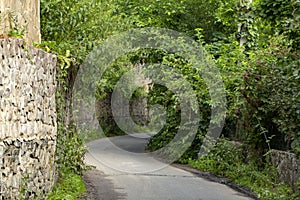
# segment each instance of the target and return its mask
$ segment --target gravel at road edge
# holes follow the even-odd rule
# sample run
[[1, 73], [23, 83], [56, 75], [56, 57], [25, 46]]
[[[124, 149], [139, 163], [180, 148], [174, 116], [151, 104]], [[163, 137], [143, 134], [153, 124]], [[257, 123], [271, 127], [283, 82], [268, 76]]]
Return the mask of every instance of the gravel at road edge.
[[94, 169], [90, 170], [89, 170], [84, 173], [83, 178], [86, 188], [87, 192], [79, 199], [82, 200], [111, 200], [124, 199], [125, 195], [127, 194], [123, 194], [116, 191], [119, 188], [114, 188], [114, 187], [110, 180], [106, 178], [106, 176], [98, 170]]

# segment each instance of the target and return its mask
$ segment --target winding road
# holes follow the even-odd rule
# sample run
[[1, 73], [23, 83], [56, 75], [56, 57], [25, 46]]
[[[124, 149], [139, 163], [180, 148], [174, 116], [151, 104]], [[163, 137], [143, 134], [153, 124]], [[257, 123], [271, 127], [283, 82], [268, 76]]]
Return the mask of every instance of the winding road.
[[162, 162], [158, 161], [145, 152], [144, 149], [148, 139], [153, 134], [149, 133], [135, 134], [101, 139], [90, 142], [87, 144], [89, 151], [86, 155], [86, 164], [96, 166], [96, 172], [89, 174], [89, 178], [95, 189], [96, 199], [117, 199], [140, 200], [249, 200], [252, 199], [232, 189], [225, 185], [209, 181], [194, 175], [191, 173]]

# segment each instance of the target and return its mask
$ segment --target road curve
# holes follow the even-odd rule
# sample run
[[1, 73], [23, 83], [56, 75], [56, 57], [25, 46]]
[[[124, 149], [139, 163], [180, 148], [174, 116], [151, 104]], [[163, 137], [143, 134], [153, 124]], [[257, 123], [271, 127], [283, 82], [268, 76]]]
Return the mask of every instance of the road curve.
[[[97, 199], [117, 199], [140, 200], [250, 200], [251, 198], [247, 197], [240, 193], [222, 184], [211, 182], [196, 176], [186, 171], [176, 168], [165, 163], [160, 162], [143, 151], [150, 134], [135, 134], [131, 135], [121, 136], [97, 140], [87, 143], [89, 151], [86, 155], [86, 164], [95, 166], [98, 171], [103, 175], [98, 178], [94, 177], [94, 181], [99, 184], [101, 188], [109, 187], [109, 190], [115, 191], [116, 194], [122, 194], [117, 197], [105, 192], [99, 193]], [[106, 181], [110, 184], [103, 185]]]

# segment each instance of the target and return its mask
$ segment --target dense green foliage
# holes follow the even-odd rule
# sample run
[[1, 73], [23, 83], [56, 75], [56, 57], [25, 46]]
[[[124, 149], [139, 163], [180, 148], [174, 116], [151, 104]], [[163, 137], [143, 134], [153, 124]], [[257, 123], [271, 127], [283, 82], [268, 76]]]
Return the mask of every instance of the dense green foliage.
[[109, 0], [105, 2], [95, 1], [91, 2], [87, 1], [77, 1], [75, 0], [61, 1], [52, 0], [48, 1], [41, 0], [41, 30], [43, 43], [40, 46], [53, 53], [58, 55], [58, 59], [60, 65], [57, 77], [59, 85], [57, 92], [58, 129], [56, 156], [58, 165], [62, 169], [67, 168], [76, 173], [80, 173], [84, 169], [83, 158], [85, 151], [81, 137], [72, 123], [71, 116], [71, 103], [74, 80], [78, 68], [90, 51], [105, 38], [114, 33], [116, 29], [120, 31], [123, 27], [127, 27], [126, 21], [122, 20], [122, 16], [114, 15], [114, 8]]
[[52, 51], [61, 55], [65, 54], [66, 50], [69, 50], [72, 58], [76, 59], [77, 62], [82, 62], [90, 51], [102, 41], [109, 36], [117, 32], [127, 29], [130, 25], [124, 18], [122, 15], [116, 15], [116, 10], [118, 5], [116, 5], [114, 0], [100, 1], [91, 1], [69, 0], [64, 1], [50, 0], [51, 1], [41, 0], [41, 13], [42, 39], [47, 42], [47, 44], [52, 46]]
[[[286, 1], [281, 1], [281, 3], [273, 3], [276, 8], [280, 7], [282, 15], [275, 19], [264, 18], [262, 10], [266, 13], [274, 11], [274, 7], [265, 7], [266, 4], [272, 4], [271, 1], [254, 1], [252, 6], [239, 5], [237, 1], [230, 1], [226, 3], [219, 2], [220, 7], [215, 14], [216, 23], [221, 23], [227, 26], [226, 32], [223, 28], [218, 29], [223, 37], [215, 37], [215, 40], [202, 38], [201, 42], [206, 44], [207, 49], [215, 56], [217, 65], [223, 76], [225, 86], [227, 91], [228, 107], [228, 112], [224, 130], [224, 134], [230, 137], [243, 140], [253, 146], [255, 150], [259, 149], [262, 156], [266, 151], [272, 148], [288, 150], [292, 148], [297, 154], [299, 147], [298, 135], [299, 129], [299, 110], [299, 79], [298, 75], [299, 61], [297, 56], [299, 51], [297, 44], [298, 40], [297, 32], [298, 28], [295, 24], [298, 18], [296, 14], [299, 9], [299, 3], [295, 2], [291, 4]], [[237, 29], [240, 25], [247, 26], [243, 34], [247, 34], [246, 51], [236, 43]], [[150, 148], [155, 149], [160, 148], [160, 142], [164, 141], [168, 144], [168, 134], [174, 134], [174, 131], [162, 131], [162, 135], [154, 138]], [[295, 25], [287, 29], [278, 23], [283, 19]], [[228, 13], [237, 11], [238, 15], [232, 13], [228, 19]], [[207, 119], [209, 115], [209, 109], [205, 116]], [[207, 6], [209, 9], [213, 4], [206, 2], [211, 6]], [[293, 14], [287, 14], [293, 9]], [[266, 78], [260, 80], [258, 76]], [[262, 68], [256, 63], [261, 63]], [[204, 27], [204, 22], [200, 28]], [[203, 92], [205, 90], [201, 89], [199, 91]], [[278, 22], [274, 24], [274, 20]], [[248, 70], [251, 75], [249, 77]]]
[[267, 165], [263, 168], [258, 166], [255, 160], [250, 160], [246, 152], [247, 147], [244, 145], [227, 140], [229, 139], [221, 138], [216, 147], [207, 157], [200, 158], [196, 160], [189, 159], [189, 165], [197, 169], [204, 171], [211, 172], [216, 175], [227, 178], [229, 182], [233, 182], [250, 189], [261, 199], [270, 200], [295, 200], [299, 198], [300, 194], [293, 193], [292, 189], [285, 184], [279, 181], [276, 169], [272, 166]]
[[300, 81], [299, 70], [300, 63], [299, 56], [299, 52], [293, 52], [289, 47], [285, 37], [278, 37], [270, 41], [269, 47], [255, 52], [257, 54], [250, 54], [248, 68], [243, 75], [244, 81], [241, 90], [245, 100], [245, 105], [241, 111], [243, 117], [244, 125], [246, 129], [245, 133], [248, 134], [249, 143], [255, 148], [262, 148], [266, 150], [273, 148], [283, 150], [288, 150], [292, 147], [296, 153], [299, 153], [299, 124], [300, 102], [299, 85]]
[[[157, 0], [101, 0], [88, 1], [70, 0], [64, 1], [50, 0], [41, 0], [43, 46], [58, 54], [61, 65], [61, 69], [59, 74], [60, 88], [58, 95], [60, 124], [58, 139], [58, 163], [78, 173], [83, 168], [82, 157], [84, 153], [83, 145], [77, 132], [65, 126], [64, 116], [68, 110], [68, 102], [73, 84], [72, 79], [76, 74], [78, 67], [84, 60], [86, 55], [109, 36], [132, 28], [151, 27], [169, 28], [184, 33], [205, 47], [207, 55], [216, 65], [221, 73], [226, 91], [227, 103], [227, 114], [223, 131], [223, 135], [232, 140], [237, 140], [250, 146], [249, 151], [257, 157], [256, 162], [245, 162], [240, 156], [240, 149], [230, 149], [227, 142], [221, 142], [215, 150], [207, 157], [196, 159], [203, 137], [206, 133], [211, 115], [211, 101], [208, 90], [199, 72], [194, 69], [188, 61], [179, 55], [168, 52], [145, 49], [125, 55], [114, 62], [102, 77], [97, 84], [96, 98], [102, 99], [111, 92], [119, 78], [126, 72], [138, 64], [155, 63], [160, 63], [171, 67], [182, 75], [192, 86], [198, 98], [198, 104], [201, 111], [201, 120], [197, 135], [192, 145], [179, 161], [188, 162], [200, 169], [205, 169], [229, 177], [234, 181], [246, 186], [250, 187], [264, 199], [271, 199], [278, 194], [289, 195], [289, 190], [283, 191], [285, 187], [278, 182], [276, 175], [267, 173], [269, 167], [265, 162], [265, 153], [272, 148], [292, 151], [300, 156], [300, 99], [299, 50], [300, 38], [299, 34], [300, 4], [298, 0], [258, 0], [248, 1], [230, 0], [226, 1], [218, 0], [167, 0], [163, 1]], [[170, 142], [180, 127], [180, 113], [178, 97], [164, 86], [154, 84], [148, 95], [150, 105], [159, 104], [165, 107], [167, 118], [167, 123], [158, 134], [151, 139], [148, 146], [148, 150], [158, 150]], [[136, 91], [135, 95], [141, 95], [141, 91]], [[241, 174], [248, 179], [242, 181]], [[248, 183], [257, 183], [252, 186]], [[72, 148], [73, 145], [79, 148]]]
[[287, 35], [290, 40], [293, 40], [293, 47], [295, 48], [299, 48], [300, 36], [299, 31], [300, 27], [300, 2], [297, 0], [286, 1], [284, 0], [277, 0], [273, 1], [265, 0], [261, 0], [258, 9], [259, 16], [260, 16], [268, 21], [271, 25], [271, 30], [276, 33]]
[[[197, 97], [197, 102], [200, 112], [200, 118], [198, 130], [198, 133], [189, 149], [183, 157], [194, 157], [200, 149], [202, 139], [208, 127], [211, 113], [211, 99], [208, 92], [207, 86], [200, 74], [201, 69], [195, 68], [183, 58], [177, 55], [171, 54], [161, 54], [161, 64], [172, 67], [175, 72], [183, 76], [184, 79], [188, 81], [192, 88], [194, 93]], [[152, 151], [160, 149], [170, 143], [174, 138], [178, 132], [179, 129], [184, 128], [188, 128], [189, 124], [181, 124], [181, 106], [179, 98], [189, 98], [188, 94], [183, 94], [181, 97], [173, 92], [166, 87], [155, 83], [149, 94], [149, 104], [152, 105], [158, 104], [164, 107], [166, 111], [166, 123], [159, 133], [150, 139], [148, 149]], [[160, 80], [164, 80], [170, 74], [156, 74]], [[161, 152], [164, 154], [178, 156], [176, 151]], [[173, 79], [172, 84], [182, 85], [183, 83], [181, 80]], [[184, 145], [179, 140], [177, 145]], [[197, 123], [195, 120], [186, 123]], [[206, 63], [200, 63], [204, 65]]]

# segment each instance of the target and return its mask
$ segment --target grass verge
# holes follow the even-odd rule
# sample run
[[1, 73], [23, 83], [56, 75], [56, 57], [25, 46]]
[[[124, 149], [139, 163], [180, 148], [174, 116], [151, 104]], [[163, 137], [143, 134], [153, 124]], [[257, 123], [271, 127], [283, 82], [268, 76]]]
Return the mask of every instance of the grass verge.
[[76, 174], [69, 171], [63, 172], [59, 179], [51, 193], [49, 195], [47, 199], [48, 200], [75, 200], [79, 198], [80, 196], [86, 192], [86, 189], [83, 181], [81, 176]]
[[266, 164], [260, 167], [255, 160], [249, 160], [245, 163], [245, 158], [243, 154], [243, 149], [239, 146], [235, 146], [231, 143], [225, 139], [221, 139], [215, 148], [211, 151], [209, 155], [200, 158], [195, 160], [191, 159], [187, 162], [190, 166], [201, 171], [210, 172], [217, 176], [227, 178], [231, 182], [235, 183], [243, 187], [248, 188], [254, 193], [262, 200], [300, 200], [300, 193], [293, 191], [291, 187], [288, 186], [284, 183], [279, 181], [277, 170], [273, 167]]

